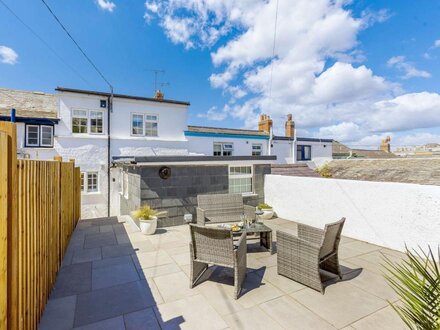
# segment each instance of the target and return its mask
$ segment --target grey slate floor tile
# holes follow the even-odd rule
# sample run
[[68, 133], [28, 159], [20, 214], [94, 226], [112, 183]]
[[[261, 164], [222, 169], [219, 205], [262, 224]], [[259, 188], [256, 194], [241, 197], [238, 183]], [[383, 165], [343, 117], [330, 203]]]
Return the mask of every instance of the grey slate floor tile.
[[73, 295], [87, 292], [91, 290], [91, 270], [92, 266], [91, 262], [85, 262], [66, 266], [61, 268], [57, 276], [56, 282], [50, 297], [51, 299]]
[[44, 313], [39, 325], [39, 330], [49, 330], [56, 329], [58, 330], [71, 329], [73, 326], [75, 312], [76, 300], [76, 295], [61, 298], [53, 299], [49, 300], [45, 308]]

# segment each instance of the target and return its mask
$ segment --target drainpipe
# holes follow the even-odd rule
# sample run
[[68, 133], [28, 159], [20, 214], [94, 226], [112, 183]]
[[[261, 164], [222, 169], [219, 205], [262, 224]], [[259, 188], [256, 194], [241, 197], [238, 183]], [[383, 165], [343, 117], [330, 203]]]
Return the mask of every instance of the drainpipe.
[[293, 143], [293, 151], [292, 155], [293, 154], [292, 162], [294, 165], [297, 161], [297, 140], [296, 129], [294, 129], [293, 132], [294, 136]]
[[267, 153], [270, 157], [271, 153], [272, 146], [273, 136], [273, 129], [274, 128], [270, 127], [269, 136], [268, 149]]
[[11, 110], [11, 116], [10, 121], [14, 123], [16, 122], [16, 110], [17, 109], [13, 108]]
[[110, 199], [111, 197], [111, 180], [110, 176], [111, 154], [111, 119], [111, 113], [113, 110], [113, 87], [111, 87], [111, 93], [109, 97], [108, 95], [108, 100], [107, 123], [108, 127], [107, 128], [108, 132], [107, 147], [107, 186], [108, 190], [107, 195], [108, 200], [107, 205], [107, 216], [110, 217], [111, 203]]

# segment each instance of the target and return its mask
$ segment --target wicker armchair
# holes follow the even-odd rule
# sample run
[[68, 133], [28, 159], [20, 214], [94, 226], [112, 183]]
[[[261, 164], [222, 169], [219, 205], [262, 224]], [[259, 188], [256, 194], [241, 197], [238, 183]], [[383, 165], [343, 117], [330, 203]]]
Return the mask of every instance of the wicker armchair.
[[191, 241], [190, 244], [190, 256], [191, 260], [190, 269], [190, 288], [194, 287], [203, 274], [208, 268], [209, 264], [214, 264], [220, 266], [234, 268], [234, 298], [237, 299], [240, 293], [246, 274], [246, 270], [247, 260], [246, 255], [247, 251], [246, 238], [246, 233], [242, 234], [238, 242], [238, 245], [234, 246], [233, 242], [232, 231], [225, 229], [207, 227], [190, 224]]
[[208, 195], [198, 195], [197, 198], [198, 203], [197, 212], [197, 224], [201, 225], [230, 222], [237, 222], [241, 221], [240, 216], [244, 214], [253, 219], [255, 219], [255, 207], [247, 205], [243, 205], [243, 198], [241, 194], [210, 194]]
[[321, 279], [319, 270], [321, 269], [337, 275], [342, 279], [338, 258], [338, 247], [345, 218], [333, 223], [327, 224], [324, 230], [315, 228], [302, 224], [298, 224], [298, 237], [282, 231], [277, 231], [277, 254], [278, 274], [285, 276], [321, 292], [324, 293], [324, 288]]

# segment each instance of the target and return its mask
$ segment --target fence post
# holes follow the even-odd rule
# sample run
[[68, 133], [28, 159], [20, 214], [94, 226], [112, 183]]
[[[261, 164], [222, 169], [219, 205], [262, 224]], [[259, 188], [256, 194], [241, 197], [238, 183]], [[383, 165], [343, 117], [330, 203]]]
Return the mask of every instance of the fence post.
[[[6, 301], [7, 305], [7, 314], [6, 319], [8, 329], [19, 329], [18, 308], [18, 222], [18, 208], [17, 160], [17, 149], [16, 124], [9, 122], [0, 122], [0, 130], [6, 137], [7, 152], [3, 152], [3, 145], [1, 149], [3, 162], [2, 162], [1, 171], [6, 171], [7, 178], [6, 185], [4, 181], [0, 182], [1, 186], [6, 187], [7, 197], [7, 252], [6, 256], [7, 270], [7, 297]], [[3, 144], [5, 139], [3, 136]], [[4, 225], [3, 220], [1, 225]], [[6, 170], [4, 168], [6, 165]]]

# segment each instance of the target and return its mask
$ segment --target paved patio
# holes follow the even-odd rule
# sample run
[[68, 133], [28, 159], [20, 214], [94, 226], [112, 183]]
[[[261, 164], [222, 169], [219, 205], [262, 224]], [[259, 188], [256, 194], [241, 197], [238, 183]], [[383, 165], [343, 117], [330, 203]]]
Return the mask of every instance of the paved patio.
[[[276, 268], [276, 254], [272, 255], [255, 244], [248, 244], [248, 271], [244, 292], [238, 300], [232, 299], [232, 273], [224, 268], [212, 267], [196, 288], [189, 290], [189, 231], [187, 225], [162, 229], [154, 236], [144, 236], [122, 218], [80, 220], [72, 237], [54, 288], [40, 324], [40, 329], [238, 329], [293, 329], [406, 329], [386, 300], [396, 301], [397, 297], [384, 280], [381, 271], [382, 253], [397, 261], [402, 257], [401, 253], [344, 237], [340, 247], [344, 276], [344, 280], [336, 283], [330, 278], [324, 295], [278, 275]], [[275, 230], [280, 229], [296, 230], [296, 224], [282, 219], [274, 219], [264, 222]]]

